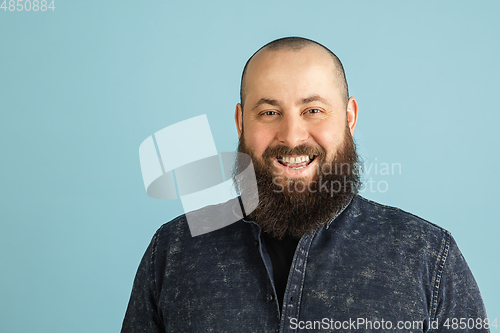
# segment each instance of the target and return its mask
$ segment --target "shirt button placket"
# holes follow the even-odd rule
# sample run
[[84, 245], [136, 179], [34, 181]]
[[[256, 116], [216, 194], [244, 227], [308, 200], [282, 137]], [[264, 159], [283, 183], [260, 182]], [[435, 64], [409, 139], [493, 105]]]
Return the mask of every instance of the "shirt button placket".
[[298, 318], [299, 314], [300, 298], [300, 294], [302, 290], [303, 277], [305, 273], [305, 267], [309, 248], [312, 242], [312, 236], [306, 235], [299, 242], [297, 250], [297, 255], [292, 264], [293, 270], [291, 272], [292, 276], [290, 285], [287, 286], [287, 290], [285, 295], [287, 302], [283, 309], [283, 315], [281, 325], [281, 332], [295, 332], [290, 327], [290, 322], [291, 318]]

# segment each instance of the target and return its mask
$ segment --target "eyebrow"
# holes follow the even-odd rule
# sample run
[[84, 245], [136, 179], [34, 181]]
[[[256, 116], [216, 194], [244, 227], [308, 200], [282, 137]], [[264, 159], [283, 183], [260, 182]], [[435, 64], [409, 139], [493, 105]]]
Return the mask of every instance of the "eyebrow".
[[327, 100], [318, 95], [314, 95], [303, 99], [298, 103], [296, 104], [306, 104], [317, 101], [330, 106], [330, 105], [327, 101]]
[[263, 104], [266, 104], [274, 106], [279, 106], [279, 102], [276, 100], [264, 98], [261, 98], [254, 106], [252, 109], [252, 110], [255, 109], [259, 106]]
[[[317, 101], [330, 106], [330, 105], [327, 101], [327, 100], [318, 95], [315, 95], [308, 97], [301, 100], [297, 103], [295, 104], [300, 105], [306, 104]], [[274, 106], [278, 106], [281, 104], [276, 100], [266, 98], [262, 98], [253, 106], [252, 110], [263, 104], [266, 104]]]

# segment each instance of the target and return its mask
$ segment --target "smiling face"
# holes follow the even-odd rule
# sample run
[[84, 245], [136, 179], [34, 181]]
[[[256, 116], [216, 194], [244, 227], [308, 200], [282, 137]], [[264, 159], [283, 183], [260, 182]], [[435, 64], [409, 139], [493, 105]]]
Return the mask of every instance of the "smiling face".
[[[357, 104], [354, 98], [347, 99], [347, 90], [338, 81], [338, 71], [328, 51], [317, 45], [308, 45], [300, 49], [260, 50], [250, 60], [242, 84], [244, 109], [238, 103], [235, 116], [240, 141], [238, 151], [252, 156], [258, 189], [259, 204], [248, 217], [257, 223], [263, 231], [277, 238], [290, 237], [297, 238], [326, 223], [347, 204], [360, 187], [358, 158], [352, 136], [357, 121]], [[244, 177], [237, 182], [241, 194], [249, 196], [254, 194], [248, 192], [249, 187]], [[237, 160], [237, 174], [245, 167]]]
[[248, 65], [244, 87], [245, 91], [244, 111], [241, 104], [237, 104], [235, 117], [240, 139], [243, 134], [245, 144], [252, 154], [261, 164], [272, 165], [273, 173], [284, 182], [288, 180], [300, 180], [307, 183], [317, 178], [321, 158], [327, 161], [332, 160], [344, 140], [346, 125], [352, 136], [357, 121], [357, 102], [351, 97], [346, 103], [342, 96], [335, 65], [330, 55], [321, 46], [309, 45], [299, 50], [262, 50], [255, 55]]

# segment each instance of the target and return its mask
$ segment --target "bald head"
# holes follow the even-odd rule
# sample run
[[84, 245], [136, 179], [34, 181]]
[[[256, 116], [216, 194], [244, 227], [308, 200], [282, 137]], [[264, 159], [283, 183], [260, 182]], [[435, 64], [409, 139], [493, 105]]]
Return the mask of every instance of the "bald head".
[[245, 65], [242, 75], [240, 89], [240, 102], [243, 109], [246, 97], [247, 82], [248, 71], [252, 69], [252, 63], [264, 54], [264, 53], [286, 51], [299, 52], [307, 47], [319, 48], [323, 51], [328, 54], [332, 61], [333, 65], [332, 77], [335, 81], [345, 105], [346, 105], [349, 98], [347, 80], [346, 82], [345, 73], [342, 64], [336, 55], [323, 45], [314, 41], [300, 37], [288, 37], [284, 38], [278, 39], [267, 44], [262, 47], [252, 55]]

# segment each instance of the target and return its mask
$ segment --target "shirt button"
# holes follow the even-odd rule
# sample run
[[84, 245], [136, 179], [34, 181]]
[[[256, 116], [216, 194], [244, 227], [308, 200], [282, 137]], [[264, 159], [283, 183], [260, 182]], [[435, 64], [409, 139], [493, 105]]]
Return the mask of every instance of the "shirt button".
[[273, 301], [274, 299], [273, 295], [269, 294], [266, 296], [266, 300], [269, 302]]
[[259, 245], [258, 241], [256, 240], [254, 243], [254, 244], [257, 248]]

